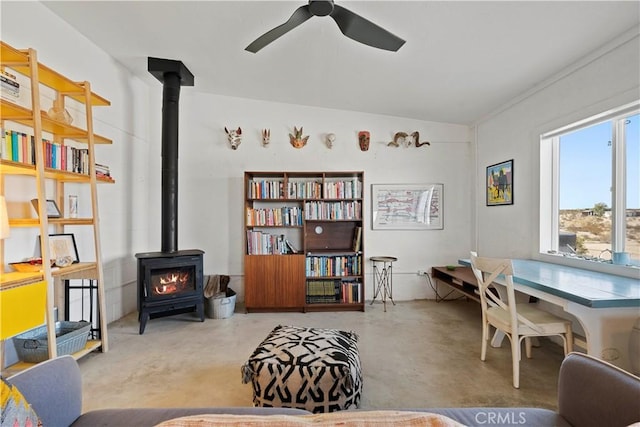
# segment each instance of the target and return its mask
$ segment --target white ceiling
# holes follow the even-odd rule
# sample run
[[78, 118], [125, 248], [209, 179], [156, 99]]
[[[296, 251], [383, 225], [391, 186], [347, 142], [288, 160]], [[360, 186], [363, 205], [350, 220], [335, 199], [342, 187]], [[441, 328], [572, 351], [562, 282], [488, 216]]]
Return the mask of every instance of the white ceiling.
[[158, 83], [146, 70], [148, 56], [181, 60], [195, 76], [195, 90], [222, 95], [372, 113], [433, 121], [467, 124], [474, 122], [630, 29], [640, 25], [640, 2], [634, 1], [341, 1], [336, 2], [406, 40], [406, 44], [396, 53], [368, 47], [343, 36], [331, 17], [314, 17], [255, 54], [243, 49], [261, 34], [286, 21], [297, 7], [306, 4], [306, 0], [288, 1], [44, 1], [47, 7], [137, 75], [153, 84]]

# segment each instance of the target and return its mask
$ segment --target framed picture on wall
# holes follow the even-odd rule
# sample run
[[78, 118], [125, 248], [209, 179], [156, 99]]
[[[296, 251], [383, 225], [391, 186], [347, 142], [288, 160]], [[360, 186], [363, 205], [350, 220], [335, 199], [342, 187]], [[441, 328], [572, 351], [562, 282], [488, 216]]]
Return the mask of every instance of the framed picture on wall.
[[443, 220], [444, 216], [443, 212], [444, 204], [443, 183], [426, 184], [372, 184], [372, 228], [384, 230], [436, 230], [444, 228]]
[[486, 206], [512, 205], [514, 202], [514, 189], [513, 185], [514, 173], [513, 169], [515, 160], [511, 159], [503, 162], [488, 166], [486, 169]]

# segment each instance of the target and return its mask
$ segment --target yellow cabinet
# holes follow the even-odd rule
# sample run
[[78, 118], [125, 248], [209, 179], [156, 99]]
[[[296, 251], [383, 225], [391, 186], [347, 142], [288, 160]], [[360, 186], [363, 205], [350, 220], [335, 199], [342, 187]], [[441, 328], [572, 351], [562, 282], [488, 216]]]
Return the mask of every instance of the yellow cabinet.
[[30, 273], [8, 273], [3, 275], [0, 290], [0, 340], [9, 338], [45, 323], [47, 282], [43, 280], [41, 275], [34, 275]]

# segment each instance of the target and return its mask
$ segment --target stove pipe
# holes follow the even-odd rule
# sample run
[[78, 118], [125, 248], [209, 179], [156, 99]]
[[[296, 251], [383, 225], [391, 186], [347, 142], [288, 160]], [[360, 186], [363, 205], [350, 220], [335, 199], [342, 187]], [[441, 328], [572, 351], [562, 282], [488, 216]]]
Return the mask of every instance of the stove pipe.
[[163, 85], [162, 124], [162, 176], [161, 199], [161, 252], [176, 252], [178, 248], [178, 139], [180, 86], [194, 86], [194, 77], [181, 61], [148, 57], [148, 71], [158, 79]]

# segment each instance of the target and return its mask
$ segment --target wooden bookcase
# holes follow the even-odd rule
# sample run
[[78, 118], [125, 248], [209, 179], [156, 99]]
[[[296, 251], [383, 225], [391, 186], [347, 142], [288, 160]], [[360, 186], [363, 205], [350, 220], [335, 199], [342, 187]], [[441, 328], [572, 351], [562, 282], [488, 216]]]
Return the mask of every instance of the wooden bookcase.
[[364, 311], [364, 245], [363, 202], [364, 172], [244, 172], [245, 226], [244, 265], [245, 277], [245, 303], [247, 311]]
[[[20, 50], [0, 41], [0, 63], [2, 70], [28, 83], [20, 86], [20, 97], [13, 100], [6, 96], [0, 98], [0, 123], [3, 129], [22, 129], [23, 136], [20, 158], [8, 157], [5, 145], [0, 163], [0, 194], [5, 195], [6, 176], [21, 176], [32, 190], [7, 201], [11, 205], [22, 206], [22, 217], [15, 217], [9, 210], [9, 224], [11, 228], [34, 228], [39, 230], [41, 259], [51, 259], [49, 235], [65, 233], [65, 226], [88, 226], [92, 231], [95, 261], [74, 263], [68, 267], [53, 267], [45, 262], [41, 271], [30, 273], [5, 272], [5, 263], [18, 261], [32, 254], [6, 254], [3, 240], [0, 244], [0, 292], [6, 296], [13, 294], [16, 301], [21, 301], [20, 316], [7, 318], [8, 312], [3, 313], [3, 322], [9, 322], [12, 327], [3, 328], [2, 340], [7, 339], [24, 329], [46, 324], [49, 358], [57, 357], [55, 314], [56, 303], [60, 304], [63, 292], [61, 288], [66, 280], [87, 279], [95, 283], [97, 320], [91, 331], [97, 331], [84, 348], [73, 355], [76, 359], [98, 348], [105, 353], [108, 349], [107, 324], [105, 306], [104, 277], [102, 265], [98, 211], [97, 182], [114, 183], [109, 176], [96, 177], [94, 144], [112, 144], [110, 139], [94, 134], [92, 107], [110, 105], [109, 101], [92, 92], [89, 81], [76, 82], [38, 62], [35, 49]], [[73, 219], [66, 210], [65, 183], [86, 184], [90, 189], [91, 216]], [[65, 150], [82, 152], [84, 170], [62, 167], [62, 162], [52, 162], [53, 143], [57, 154]], [[50, 104], [65, 111], [65, 103], [74, 105], [78, 111], [85, 110], [77, 125], [58, 115], [48, 114]], [[47, 200], [54, 200], [62, 215], [58, 218], [47, 218]], [[38, 200], [37, 218], [30, 216], [30, 199]], [[29, 287], [33, 288], [34, 296], [24, 299]], [[19, 370], [25, 366], [13, 366], [8, 371]], [[4, 340], [2, 349], [0, 356], [4, 356]], [[25, 291], [16, 291], [23, 286]]]

